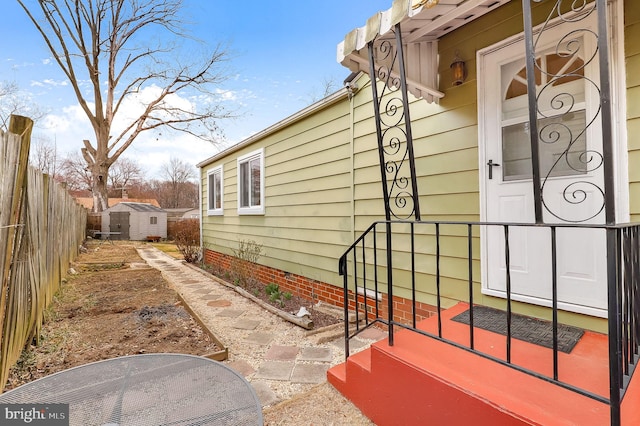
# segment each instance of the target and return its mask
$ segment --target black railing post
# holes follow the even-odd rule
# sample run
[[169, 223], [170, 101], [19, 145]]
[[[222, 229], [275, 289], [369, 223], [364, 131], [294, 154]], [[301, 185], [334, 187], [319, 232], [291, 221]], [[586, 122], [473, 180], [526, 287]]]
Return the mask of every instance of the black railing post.
[[388, 324], [388, 335], [389, 345], [393, 347], [394, 341], [394, 319], [393, 296], [393, 275], [392, 252], [392, 240], [391, 233], [392, 229], [390, 221], [386, 221], [386, 228], [387, 236], [386, 234], [387, 264], [387, 278], [388, 312], [389, 319]]
[[505, 250], [506, 296], [507, 310], [506, 308], [507, 322], [506, 347], [506, 361], [511, 364], [511, 325], [512, 315], [511, 292], [510, 256], [509, 233], [509, 225], [503, 225], [504, 230]]
[[411, 235], [411, 281], [412, 315], [412, 324], [413, 328], [416, 328], [416, 275], [415, 252], [415, 222], [410, 222]]
[[437, 308], [438, 336], [442, 338], [442, 328], [441, 305], [441, 285], [440, 262], [440, 223], [435, 223], [436, 243], [436, 298]]
[[640, 278], [640, 255], [640, 242], [638, 238], [638, 225], [631, 227], [631, 233], [632, 237], [631, 242], [631, 250], [632, 254], [631, 259], [631, 285], [633, 289], [633, 294], [631, 301], [633, 319], [632, 336], [633, 357], [634, 361], [638, 355], [638, 345], [640, 345], [640, 289], [638, 289]]
[[[369, 67], [371, 82], [380, 168], [386, 220], [390, 220], [392, 216], [398, 219], [407, 220], [412, 218], [417, 221], [421, 219], [412, 135], [401, 28], [400, 24], [395, 24], [393, 31], [395, 40], [383, 38], [375, 39], [368, 43]], [[382, 90], [378, 91], [377, 80], [383, 83]]]
[[473, 286], [473, 255], [472, 232], [472, 226], [470, 223], [467, 230], [468, 248], [468, 281], [469, 303], [469, 315], [470, 337], [470, 348], [474, 349], [475, 345], [474, 338], [474, 309]]
[[613, 142], [612, 122], [613, 124], [611, 105], [611, 84], [609, 56], [609, 44], [607, 14], [607, 0], [596, 0], [597, 15], [598, 21], [598, 38], [597, 42], [599, 66], [600, 86], [599, 90], [600, 94], [601, 121], [602, 129], [602, 149], [604, 172], [604, 186], [605, 208], [606, 223], [611, 225], [616, 223], [615, 188], [615, 180], [614, 176], [615, 168], [615, 158]]
[[362, 286], [364, 306], [365, 326], [369, 324], [368, 307], [367, 285], [366, 262], [366, 250], [365, 237], [362, 240], [362, 262], [363, 266], [362, 277], [363, 286]]
[[623, 363], [623, 374], [628, 375], [630, 372], [630, 364], [633, 363], [631, 350], [632, 314], [632, 307], [631, 303], [632, 299], [631, 270], [631, 241], [630, 228], [625, 228], [621, 230], [622, 242], [622, 252], [618, 270], [618, 274], [622, 287], [621, 295], [622, 295], [622, 331], [621, 339]]
[[619, 278], [617, 272], [617, 266], [619, 259], [619, 237], [620, 233], [614, 228], [607, 228], [606, 233], [607, 255], [607, 273], [608, 295], [608, 330], [609, 362], [610, 390], [610, 408], [611, 426], [619, 426], [621, 423], [621, 411], [620, 413], [621, 394], [620, 390], [622, 381], [621, 372], [621, 357], [620, 336], [619, 332], [621, 325], [621, 315], [619, 303]]
[[347, 255], [345, 254], [339, 259], [339, 274], [343, 276], [343, 282], [344, 314], [344, 319], [345, 359], [349, 357], [349, 341], [350, 337], [349, 326], [349, 314], [348, 307], [349, 303], [348, 286]]
[[553, 345], [553, 376], [554, 380], [558, 380], [558, 290], [557, 267], [557, 238], [556, 227], [553, 226], [550, 228], [551, 232], [551, 243], [552, 285], [552, 323]]
[[358, 266], [357, 259], [357, 245], [354, 245], [353, 250], [353, 256], [354, 270], [353, 274], [354, 280], [354, 304], [355, 324], [355, 328], [358, 332], [360, 323], [359, 318], [359, 312], [358, 279], [358, 275], [357, 270]]
[[374, 45], [374, 40], [368, 43], [370, 71], [372, 95], [377, 138], [378, 145], [379, 163], [381, 175], [381, 181], [383, 193], [383, 199], [385, 210], [385, 218], [388, 222], [391, 218], [391, 213], [390, 198], [385, 168], [385, 155], [381, 116], [380, 103], [377, 85], [375, 64]]
[[378, 279], [378, 274], [377, 251], [377, 235], [376, 228], [377, 230], [377, 225], [373, 227], [373, 249], [374, 257], [373, 261], [374, 275], [374, 280], [375, 302], [375, 316], [377, 320], [379, 317], [378, 294], [379, 294]]
[[535, 223], [543, 223], [542, 203], [541, 177], [539, 164], [538, 133], [537, 117], [538, 113], [536, 82], [536, 55], [534, 41], [532, 17], [530, 0], [522, 0], [523, 4], [523, 13], [526, 54], [525, 52], [529, 114], [529, 129], [531, 156], [533, 193], [535, 221]]
[[406, 76], [404, 54], [402, 39], [401, 28], [399, 22], [396, 26], [396, 48], [398, 52], [398, 61], [400, 77], [400, 81], [405, 122], [405, 130], [408, 158], [410, 170], [413, 203], [414, 207], [414, 218], [417, 222], [421, 220], [421, 216], [419, 204], [419, 196], [417, 184], [417, 176], [415, 164], [415, 159], [413, 147], [413, 141], [410, 116], [410, 111], [408, 97], [408, 92], [406, 80]]

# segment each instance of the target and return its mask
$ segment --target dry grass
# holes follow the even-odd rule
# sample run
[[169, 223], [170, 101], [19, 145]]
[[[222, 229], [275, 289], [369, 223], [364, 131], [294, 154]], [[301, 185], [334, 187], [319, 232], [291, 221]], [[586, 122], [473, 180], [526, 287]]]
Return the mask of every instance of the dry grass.
[[178, 249], [175, 243], [171, 242], [159, 242], [155, 243], [151, 243], [151, 245], [172, 257], [176, 259], [183, 259], [183, 256]]

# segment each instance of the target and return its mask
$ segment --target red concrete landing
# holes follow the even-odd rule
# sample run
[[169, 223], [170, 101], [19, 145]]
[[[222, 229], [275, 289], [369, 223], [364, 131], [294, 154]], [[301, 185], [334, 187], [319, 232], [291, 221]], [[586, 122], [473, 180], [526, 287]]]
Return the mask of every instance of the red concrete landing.
[[[378, 425], [582, 425], [609, 425], [610, 413], [607, 405], [461, 349], [408, 330], [401, 330], [396, 333], [393, 347], [388, 346], [387, 339], [376, 343], [369, 349], [351, 356], [348, 361], [329, 370], [328, 380]], [[559, 379], [608, 398], [607, 338], [603, 335], [587, 332], [570, 354], [559, 353]], [[512, 362], [541, 373], [553, 375], [552, 350], [513, 339], [512, 344]], [[449, 319], [468, 308], [465, 303], [443, 312], [443, 337], [467, 345], [469, 340], [469, 327]], [[474, 337], [476, 349], [500, 358], [504, 358], [506, 337], [476, 328]], [[640, 384], [633, 383], [623, 403], [623, 425], [640, 425]], [[435, 333], [437, 329], [436, 317], [420, 323], [419, 328]], [[637, 376], [633, 382], [640, 382]]]

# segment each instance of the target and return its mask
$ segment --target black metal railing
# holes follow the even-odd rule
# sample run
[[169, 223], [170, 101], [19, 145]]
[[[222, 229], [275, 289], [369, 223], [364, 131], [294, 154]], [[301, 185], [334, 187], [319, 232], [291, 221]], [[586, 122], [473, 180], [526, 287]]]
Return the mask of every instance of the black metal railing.
[[[517, 223], [398, 221], [381, 221], [371, 224], [340, 258], [339, 271], [344, 281], [345, 318], [355, 315], [355, 322], [345, 321], [345, 357], [350, 355], [349, 342], [365, 329], [377, 324], [388, 328], [388, 344], [393, 346], [395, 328], [400, 327], [447, 343], [611, 406], [611, 424], [620, 425], [620, 407], [639, 357], [640, 333], [640, 225], [529, 224]], [[607, 316], [609, 341], [608, 358], [611, 393], [608, 397], [559, 379], [558, 347], [559, 311], [566, 302], [559, 297], [558, 246], [559, 234], [566, 235], [570, 229], [582, 229], [595, 235], [594, 243], [606, 241], [606, 260], [608, 302], [599, 316]], [[513, 245], [520, 233], [527, 230], [544, 233], [548, 250], [537, 251], [534, 256], [548, 256], [548, 276], [539, 279], [549, 282], [548, 306], [552, 332], [553, 373], [549, 375], [519, 365], [511, 359], [512, 341], [511, 322], [518, 295], [514, 293], [512, 271]], [[475, 345], [476, 329], [473, 322], [474, 294], [480, 293], [480, 240], [492, 237], [490, 247], [484, 248], [501, 257], [503, 280], [502, 296], [507, 322], [504, 359], [478, 350]], [[443, 336], [442, 308], [450, 306], [457, 301], [467, 302], [469, 306], [468, 345]], [[437, 332], [426, 331], [417, 326], [422, 317], [419, 306], [422, 302], [436, 308]], [[394, 307], [399, 298], [407, 300], [411, 307], [410, 317], [401, 316]], [[460, 300], [460, 293], [467, 295]]]

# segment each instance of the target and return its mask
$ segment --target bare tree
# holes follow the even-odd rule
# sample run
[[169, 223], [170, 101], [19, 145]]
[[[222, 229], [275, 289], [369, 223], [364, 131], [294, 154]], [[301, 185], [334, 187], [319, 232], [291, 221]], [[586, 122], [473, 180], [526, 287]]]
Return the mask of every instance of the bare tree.
[[83, 190], [81, 191], [91, 190], [92, 180], [91, 174], [87, 167], [86, 163], [78, 151], [70, 153], [61, 161], [60, 170], [61, 179], [67, 183], [69, 189], [76, 191]]
[[112, 166], [109, 171], [109, 181], [112, 191], [122, 191], [122, 189], [127, 188], [131, 185], [138, 183], [143, 177], [144, 172], [142, 167], [136, 160], [126, 157], [120, 157]]
[[165, 179], [169, 194], [169, 198], [163, 206], [168, 208], [189, 207], [194, 207], [198, 204], [193, 202], [193, 197], [190, 195], [193, 191], [193, 187], [197, 185], [190, 181], [196, 176], [195, 167], [175, 157], [171, 157], [169, 161], [163, 164], [160, 169], [160, 176]]
[[321, 83], [321, 88], [314, 87], [308, 96], [310, 103], [312, 104], [323, 99], [331, 94], [336, 91], [339, 87], [334, 78], [329, 76], [329, 78], [325, 77]]
[[6, 130], [8, 126], [11, 115], [20, 115], [30, 117], [35, 123], [45, 115], [43, 111], [26, 92], [21, 91], [18, 85], [14, 82], [0, 82], [0, 128]]
[[144, 180], [137, 184], [133, 186], [129, 192], [130, 196], [137, 198], [155, 198], [159, 202], [161, 206], [166, 206], [161, 200], [159, 196], [162, 189], [162, 182], [156, 179], [149, 180]]
[[[221, 66], [227, 59], [226, 51], [218, 45], [200, 61], [186, 63], [179, 53], [193, 57], [193, 49], [178, 51], [172, 43], [190, 41], [179, 18], [183, 0], [17, 0], [41, 35], [56, 61], [68, 79], [79, 103], [92, 125], [95, 135], [95, 145], [87, 139], [83, 141], [82, 154], [92, 177], [91, 187], [94, 201], [94, 212], [107, 208], [107, 181], [110, 167], [142, 132], [162, 129], [187, 133], [204, 140], [215, 142], [218, 136], [217, 120], [230, 116], [217, 100], [212, 88], [227, 78]], [[114, 120], [125, 104], [131, 102], [139, 107], [133, 118]], [[183, 97], [194, 95], [205, 98], [197, 106]], [[89, 82], [91, 90], [87, 92], [82, 85], [83, 80]]]
[[60, 161], [58, 155], [56, 143], [47, 136], [42, 135], [37, 137], [35, 136], [32, 138], [33, 142], [33, 148], [30, 153], [32, 165], [43, 173], [48, 174], [51, 178], [56, 179], [58, 174], [59, 165]]

